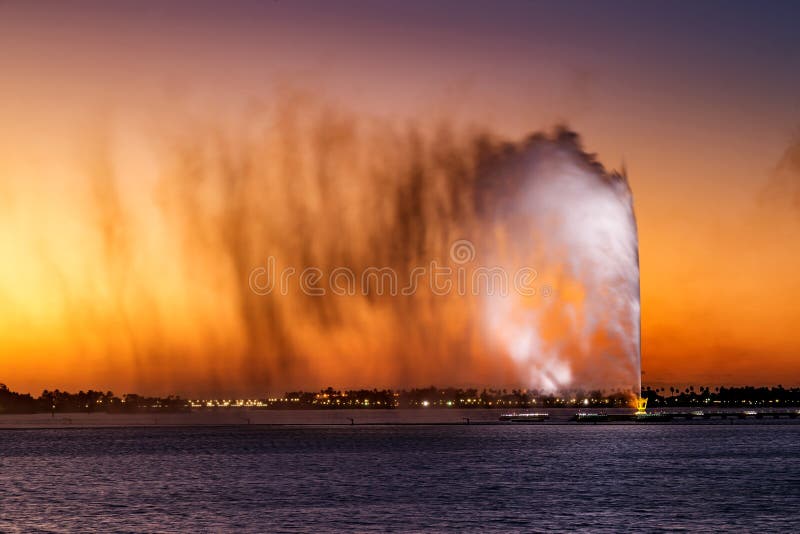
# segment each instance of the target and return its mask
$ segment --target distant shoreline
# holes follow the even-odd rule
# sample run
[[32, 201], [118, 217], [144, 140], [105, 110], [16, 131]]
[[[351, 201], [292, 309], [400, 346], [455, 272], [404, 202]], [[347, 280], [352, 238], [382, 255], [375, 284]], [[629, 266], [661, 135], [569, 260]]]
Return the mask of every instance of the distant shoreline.
[[[608, 419], [591, 419], [581, 422], [574, 420], [578, 411], [572, 408], [555, 408], [547, 410], [549, 417], [545, 422], [517, 423], [500, 420], [500, 416], [510, 411], [502, 408], [478, 408], [466, 409], [456, 408], [428, 409], [400, 408], [392, 410], [378, 409], [325, 410], [231, 409], [203, 409], [177, 413], [106, 413], [102, 412], [66, 414], [0, 414], [0, 430], [51, 429], [150, 428], [228, 427], [249, 428], [307, 427], [318, 426], [335, 428], [344, 427], [433, 425], [450, 426], [523, 426], [528, 427], [562, 425], [586, 426], [601, 425], [642, 425], [661, 424], [690, 426], [695, 425], [785, 425], [800, 424], [800, 410], [748, 411], [748, 416], [742, 410], [732, 409], [715, 411], [713, 417], [696, 416], [684, 420], [684, 415], [699, 412], [691, 407], [684, 407], [669, 413], [678, 414], [671, 421], [633, 421], [631, 409], [593, 410], [580, 410], [582, 414], [609, 415]], [[719, 414], [726, 414], [724, 420]], [[771, 415], [781, 415], [777, 419]]]
[[[37, 397], [12, 391], [0, 382], [0, 414], [49, 414], [53, 417], [97, 413], [160, 416], [169, 414], [223, 411], [308, 411], [329, 412], [379, 410], [390, 412], [397, 410], [484, 410], [488, 409], [521, 410], [593, 409], [598, 410], [632, 409], [637, 394], [630, 390], [609, 392], [579, 390], [548, 393], [522, 389], [437, 388], [433, 386], [406, 390], [379, 389], [337, 390], [331, 387], [318, 391], [289, 391], [280, 396], [256, 398], [183, 398], [179, 396], [151, 397], [135, 394], [115, 395], [110, 391], [103, 392], [91, 390], [72, 393], [56, 390], [45, 390]], [[800, 387], [786, 388], [779, 385], [772, 387], [715, 387], [657, 388], [645, 387], [641, 392], [649, 410], [677, 410], [684, 407], [705, 410], [748, 409], [771, 410], [800, 408]]]

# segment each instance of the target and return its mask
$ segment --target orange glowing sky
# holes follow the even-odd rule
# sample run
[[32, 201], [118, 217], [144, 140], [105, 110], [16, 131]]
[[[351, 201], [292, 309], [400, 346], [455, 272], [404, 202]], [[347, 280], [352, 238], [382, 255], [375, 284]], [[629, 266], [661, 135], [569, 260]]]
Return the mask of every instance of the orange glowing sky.
[[[81, 212], [80, 169], [89, 163], [100, 125], [112, 124], [118, 140], [112, 156], [124, 166], [122, 194], [148, 229], [156, 218], [147, 181], [153, 165], [142, 147], [142, 134], [210, 116], [233, 122], [254, 113], [282, 94], [307, 94], [364, 116], [392, 122], [448, 120], [463, 125], [480, 124], [511, 138], [566, 122], [608, 168], [626, 167], [634, 194], [640, 239], [644, 383], [655, 384], [800, 384], [800, 238], [800, 207], [789, 200], [800, 191], [800, 166], [784, 168], [781, 183], [769, 189], [781, 160], [797, 140], [800, 117], [800, 39], [797, 32], [798, 4], [777, 2], [761, 5], [732, 2], [677, 3], [517, 2], [439, 2], [427, 7], [391, 2], [296, 2], [237, 3], [35, 2], [0, 1], [0, 328], [0, 381], [17, 390], [38, 392], [43, 388], [148, 388], [97, 353], [95, 336], [83, 336], [76, 350], [69, 325], [93, 323], [114, 332], [120, 326], [86, 301], [99, 295], [90, 278], [69, 276], [90, 271], [99, 249], [85, 237], [92, 221]], [[169, 347], [176, 350], [224, 339], [231, 313], [223, 308], [212, 317], [198, 310], [213, 308], [220, 281], [197, 271], [200, 289], [187, 301], [176, 289], [181, 273], [166, 257], [150, 271], [159, 302], [173, 307]], [[135, 263], [150, 250], [169, 249], [169, 238], [154, 231], [143, 238], [150, 248], [131, 253]], [[87, 316], [64, 317], [64, 299]], [[145, 320], [136, 326], [165, 336]]]

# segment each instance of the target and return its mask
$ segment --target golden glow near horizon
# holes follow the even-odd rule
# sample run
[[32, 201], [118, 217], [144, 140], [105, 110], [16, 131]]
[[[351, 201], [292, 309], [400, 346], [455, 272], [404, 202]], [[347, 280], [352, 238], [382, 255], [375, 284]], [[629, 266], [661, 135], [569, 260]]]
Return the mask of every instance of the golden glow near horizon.
[[[405, 28], [390, 24], [393, 13], [368, 13], [341, 30], [333, 13], [310, 19], [306, 10], [279, 5], [274, 12], [234, 17], [219, 25], [207, 5], [195, 12], [140, 13], [120, 8], [38, 7], [0, 2], [0, 358], [0, 380], [14, 389], [37, 392], [44, 388], [138, 390], [144, 393], [204, 392], [260, 393], [241, 381], [241, 362], [233, 357], [248, 341], [236, 299], [219, 298], [239, 291], [237, 278], [223, 275], [202, 240], [184, 242], [175, 228], [194, 225], [198, 235], [212, 235], [202, 224], [226, 224], [224, 217], [210, 222], [177, 216], [171, 206], [186, 195], [224, 214], [199, 171], [189, 191], [165, 186], [164, 153], [175, 155], [169, 141], [215, 135], [210, 125], [253, 138], [248, 119], [289, 98], [298, 105], [324, 101], [369, 123], [394, 124], [447, 122], [467, 128], [478, 125], [512, 138], [566, 121], [608, 168], [626, 166], [633, 190], [640, 242], [644, 382], [654, 384], [799, 384], [800, 300], [800, 211], [787, 200], [796, 193], [800, 170], [774, 195], [764, 195], [800, 121], [797, 69], [767, 67], [743, 53], [685, 49], [703, 29], [690, 25], [687, 44], [634, 28], [651, 56], [641, 57], [624, 37], [565, 18], [563, 32], [524, 30], [514, 19], [548, 26], [545, 13], [527, 20], [509, 6], [502, 34], [470, 12], [425, 17], [408, 7], [396, 16], [432, 20]], [[434, 363], [419, 356], [420, 374], [389, 365], [352, 377], [344, 373], [333, 355], [378, 349], [396, 333], [390, 319], [362, 309], [360, 320], [371, 325], [369, 337], [323, 336], [311, 329], [297, 334], [309, 348], [317, 347], [320, 359], [306, 369], [315, 386], [399, 385], [418, 376], [440, 381], [510, 383], [511, 370], [480, 359], [475, 338], [464, 335], [464, 351], [474, 356], [472, 375], [460, 376], [456, 359], [447, 370], [425, 369]], [[200, 351], [217, 355], [201, 367], [193, 357]], [[464, 325], [455, 321], [443, 338], [452, 340]], [[717, 39], [732, 46], [732, 37], [722, 33]], [[184, 171], [204, 162], [181, 162]], [[798, 60], [797, 49], [783, 59]]]

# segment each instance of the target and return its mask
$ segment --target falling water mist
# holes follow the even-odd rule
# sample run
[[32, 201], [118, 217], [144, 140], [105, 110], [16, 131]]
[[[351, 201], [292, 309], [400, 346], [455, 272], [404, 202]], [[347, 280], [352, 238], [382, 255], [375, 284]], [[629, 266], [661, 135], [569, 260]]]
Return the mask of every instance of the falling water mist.
[[[286, 105], [232, 127], [194, 125], [146, 135], [108, 133], [95, 143], [76, 172], [84, 186], [79, 195], [64, 202], [70, 226], [33, 237], [37, 266], [48, 265], [37, 284], [58, 302], [50, 316], [39, 317], [35, 306], [19, 305], [32, 327], [19, 349], [32, 355], [48, 353], [62, 371], [101, 387], [158, 392], [256, 394], [296, 387], [349, 386], [402, 387], [424, 385], [509, 386], [543, 390], [638, 390], [640, 381], [638, 244], [631, 192], [625, 175], [608, 172], [582, 149], [578, 136], [564, 128], [516, 141], [503, 140], [484, 130], [449, 127], [400, 127], [356, 118], [341, 111]], [[326, 274], [342, 268], [358, 274], [375, 268], [396, 272], [401, 285], [416, 268], [436, 264], [470, 276], [483, 267], [512, 274], [527, 268], [530, 291], [441, 293], [422, 283], [412, 293], [385, 294], [363, 290], [343, 295], [332, 292], [330, 276], [312, 281], [323, 295], [295, 290], [260, 295], [248, 284], [253, 272], [272, 260], [278, 272], [312, 267]], [[469, 258], [454, 256], [453, 243], [468, 243]], [[35, 200], [19, 199], [34, 209]]]

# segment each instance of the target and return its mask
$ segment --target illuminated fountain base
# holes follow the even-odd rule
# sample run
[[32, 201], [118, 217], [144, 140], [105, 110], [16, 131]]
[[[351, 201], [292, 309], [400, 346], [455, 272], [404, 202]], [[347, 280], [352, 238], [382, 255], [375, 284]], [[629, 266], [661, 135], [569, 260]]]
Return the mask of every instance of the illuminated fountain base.
[[640, 415], [647, 415], [646, 409], [648, 400], [647, 398], [637, 397], [636, 402], [636, 410], [635, 415], [639, 416]]
[[647, 398], [637, 397], [636, 402], [636, 410], [633, 416], [633, 421], [644, 422], [664, 422], [669, 421], [673, 418], [671, 415], [662, 413], [649, 413], [646, 411], [647, 405]]

